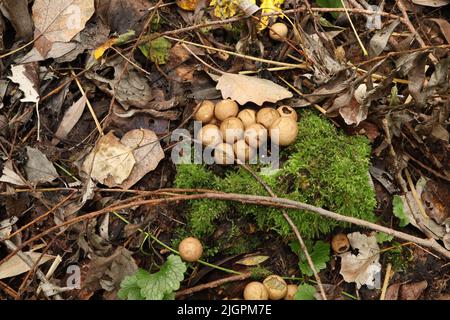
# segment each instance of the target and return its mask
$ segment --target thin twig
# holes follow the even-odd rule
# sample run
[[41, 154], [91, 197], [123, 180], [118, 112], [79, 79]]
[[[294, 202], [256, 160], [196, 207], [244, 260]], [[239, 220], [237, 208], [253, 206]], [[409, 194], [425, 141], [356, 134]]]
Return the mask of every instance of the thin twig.
[[[287, 212], [284, 209], [282, 212], [283, 216], [293, 230], [295, 235], [306, 258], [307, 262], [313, 273], [318, 285], [323, 300], [327, 300], [326, 294], [314, 263], [310, 255], [302, 237], [297, 227], [293, 222]], [[240, 165], [251, 174], [266, 190], [273, 198], [278, 198], [276, 194], [273, 191], [268, 184], [263, 181], [251, 168], [245, 164]]]
[[97, 117], [95, 111], [90, 102], [78, 78], [72, 69], [71, 68], [71, 73], [75, 80], [80, 91], [82, 95], [86, 97], [86, 103], [91, 114], [93, 118], [100, 135], [102, 136], [104, 135], [103, 130]]
[[[165, 198], [141, 200], [121, 205], [113, 205], [73, 218], [62, 223], [49, 228], [27, 240], [22, 243], [20, 247], [21, 248], [62, 227], [69, 226], [79, 222], [97, 217], [107, 213], [144, 205], [157, 205], [183, 201], [203, 199], [208, 199], [228, 201], [234, 201], [247, 204], [302, 210], [307, 211], [303, 214], [315, 213], [325, 217], [339, 221], [357, 225], [373, 230], [385, 233], [406, 241], [410, 241], [434, 250], [450, 260], [450, 251], [443, 247], [433, 239], [426, 239], [413, 236], [409, 234], [386, 227], [360, 219], [343, 215], [304, 203], [288, 199], [242, 194], [215, 192], [210, 192], [186, 195], [182, 194], [173, 194], [176, 190], [172, 188], [170, 194], [164, 193], [164, 189], [160, 189], [158, 194], [169, 196]], [[0, 261], [0, 265], [12, 257], [17, 252], [12, 252]], [[186, 192], [182, 189], [178, 189], [180, 193]]]
[[381, 290], [380, 300], [385, 300], [385, 297], [386, 293], [390, 278], [391, 278], [391, 267], [392, 267], [391, 263], [388, 263], [387, 265], [385, 277], [383, 284], [382, 291]]
[[251, 273], [249, 271], [248, 273], [238, 274], [240, 275], [235, 275], [220, 279], [196, 286], [180, 291], [179, 290], [176, 294], [176, 298], [177, 298], [188, 295], [207, 289], [215, 288], [222, 285], [226, 283], [245, 280], [251, 277]]

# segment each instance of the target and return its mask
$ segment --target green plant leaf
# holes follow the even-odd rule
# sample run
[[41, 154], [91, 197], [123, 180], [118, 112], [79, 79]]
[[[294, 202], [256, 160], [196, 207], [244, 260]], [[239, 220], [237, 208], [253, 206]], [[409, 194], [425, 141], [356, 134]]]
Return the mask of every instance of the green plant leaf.
[[377, 243], [381, 244], [385, 242], [389, 242], [393, 240], [394, 236], [390, 235], [387, 234], [382, 232], [378, 232], [376, 235], [376, 237]]
[[169, 54], [169, 50], [171, 46], [170, 42], [166, 39], [162, 37], [160, 37], [148, 42], [143, 44], [139, 46], [139, 48], [145, 57], [150, 60], [156, 64], [165, 64], [168, 60]]
[[125, 277], [120, 284], [121, 288], [116, 295], [121, 299], [126, 300], [143, 300], [144, 298], [142, 297], [140, 292], [141, 288], [137, 285], [138, 280], [149, 276], [150, 275], [147, 271], [143, 269], [139, 269], [134, 275]]
[[[312, 247], [311, 242], [306, 242], [306, 245], [311, 258], [316, 268], [317, 272], [326, 268], [326, 264], [330, 259], [330, 244], [326, 242], [321, 241], [317, 241]], [[306, 257], [300, 247], [299, 243], [296, 241], [290, 243], [290, 247], [299, 257], [299, 267], [302, 273], [308, 276], [312, 276], [313, 272], [308, 263]]]
[[[316, 1], [318, 5], [319, 6], [323, 8], [340, 8], [342, 7], [342, 3], [341, 0], [316, 0]], [[337, 12], [331, 12], [331, 14], [334, 18], [338, 18], [336, 17], [340, 14]]]
[[315, 300], [315, 296], [316, 290], [313, 286], [306, 284], [304, 284], [299, 286], [297, 291], [294, 297], [296, 301], [297, 300]]
[[409, 217], [405, 214], [403, 205], [403, 201], [401, 197], [397, 195], [393, 195], [393, 213], [396, 217], [400, 219], [399, 227], [404, 227], [409, 224]]
[[184, 274], [187, 269], [186, 265], [178, 255], [170, 255], [158, 272], [151, 274], [145, 270], [141, 269], [135, 274], [124, 279], [121, 284], [121, 288], [118, 293], [118, 297], [122, 299], [133, 300], [140, 300], [144, 299], [149, 300], [171, 300], [175, 298], [174, 291], [178, 290], [180, 286], [180, 282], [184, 279]]

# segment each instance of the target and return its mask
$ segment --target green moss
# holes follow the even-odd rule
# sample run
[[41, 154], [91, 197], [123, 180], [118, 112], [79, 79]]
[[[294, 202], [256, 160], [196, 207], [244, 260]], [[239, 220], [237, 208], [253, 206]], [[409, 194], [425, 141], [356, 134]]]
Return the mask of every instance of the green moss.
[[[281, 152], [282, 163], [280, 169], [263, 174], [259, 166], [252, 167], [278, 196], [310, 204], [346, 215], [374, 222], [375, 217], [373, 213], [376, 203], [374, 192], [370, 184], [368, 172], [370, 152], [370, 146], [366, 138], [362, 137], [347, 136], [340, 132], [326, 119], [309, 111], [303, 111], [299, 123], [299, 133], [296, 143]], [[278, 209], [260, 206], [212, 200], [198, 200], [190, 203], [190, 209], [187, 216], [189, 227], [194, 235], [201, 237], [210, 235], [215, 231], [214, 222], [218, 223], [226, 216], [246, 216], [255, 222], [259, 230], [273, 230], [286, 238], [293, 232]], [[267, 195], [266, 191], [254, 177], [242, 168], [230, 167], [223, 178], [217, 177], [208, 167], [192, 164], [179, 165], [175, 184], [178, 188], [206, 188], [235, 193]], [[308, 239], [330, 232], [334, 227], [347, 225], [308, 212], [297, 210], [287, 210], [303, 236]]]

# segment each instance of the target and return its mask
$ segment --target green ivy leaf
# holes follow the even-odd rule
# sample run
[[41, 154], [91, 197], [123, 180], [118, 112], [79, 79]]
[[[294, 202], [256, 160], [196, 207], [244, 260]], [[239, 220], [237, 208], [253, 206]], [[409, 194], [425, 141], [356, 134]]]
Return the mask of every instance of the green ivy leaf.
[[170, 42], [166, 39], [162, 37], [160, 37], [148, 42], [143, 44], [139, 46], [139, 48], [145, 57], [150, 60], [156, 64], [165, 64], [168, 60], [169, 54], [169, 50], [171, 46]]
[[397, 195], [393, 195], [393, 215], [400, 219], [399, 227], [404, 227], [409, 224], [409, 217], [405, 214], [403, 205], [403, 201], [401, 197]]
[[377, 243], [381, 244], [385, 242], [389, 242], [393, 240], [394, 236], [390, 235], [387, 234], [382, 232], [378, 232], [376, 235], [376, 237]]
[[[313, 247], [311, 242], [305, 242], [306, 245], [311, 258], [318, 272], [326, 268], [326, 264], [330, 259], [330, 244], [326, 242], [321, 241], [317, 241]], [[308, 263], [306, 257], [300, 247], [299, 243], [297, 241], [289, 243], [291, 248], [299, 257], [299, 267], [302, 273], [308, 276], [312, 276], [313, 272]]]
[[304, 284], [299, 286], [297, 291], [294, 297], [296, 301], [297, 300], [315, 300], [315, 296], [316, 290], [313, 286], [306, 284]]
[[141, 269], [135, 274], [124, 279], [121, 284], [121, 288], [118, 293], [118, 297], [122, 299], [133, 300], [173, 300], [175, 297], [174, 291], [178, 290], [181, 282], [184, 278], [184, 274], [187, 269], [186, 265], [178, 255], [170, 255], [159, 271], [155, 273], [151, 274], [145, 270]]

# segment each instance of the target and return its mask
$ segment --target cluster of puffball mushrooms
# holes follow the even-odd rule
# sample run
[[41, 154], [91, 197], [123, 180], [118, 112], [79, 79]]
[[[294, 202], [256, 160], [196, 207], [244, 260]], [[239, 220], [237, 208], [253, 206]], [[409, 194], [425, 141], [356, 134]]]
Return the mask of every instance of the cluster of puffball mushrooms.
[[[245, 300], [278, 300], [282, 299], [289, 300], [293, 300], [298, 288], [297, 285], [293, 284], [287, 285], [283, 278], [277, 275], [270, 275], [263, 280], [263, 282], [259, 282], [255, 281], [248, 283], [244, 289], [243, 295]], [[189, 237], [182, 240], [179, 245], [178, 249], [180, 256], [184, 261], [191, 262], [197, 261], [201, 258], [203, 251], [203, 247], [200, 241], [197, 238]]]
[[296, 139], [298, 131], [297, 122], [297, 113], [292, 107], [283, 105], [277, 108], [264, 107], [257, 111], [247, 108], [240, 111], [237, 103], [232, 100], [228, 99], [219, 101], [215, 105], [212, 101], [206, 100], [200, 103], [196, 108], [197, 110], [194, 116], [194, 120], [202, 122], [203, 127], [199, 131], [197, 138], [203, 145], [214, 149], [214, 159], [217, 164], [233, 164], [236, 159], [239, 163], [244, 163], [255, 158], [257, 149], [267, 142], [269, 136], [273, 142], [281, 146], [286, 146], [292, 144]]

